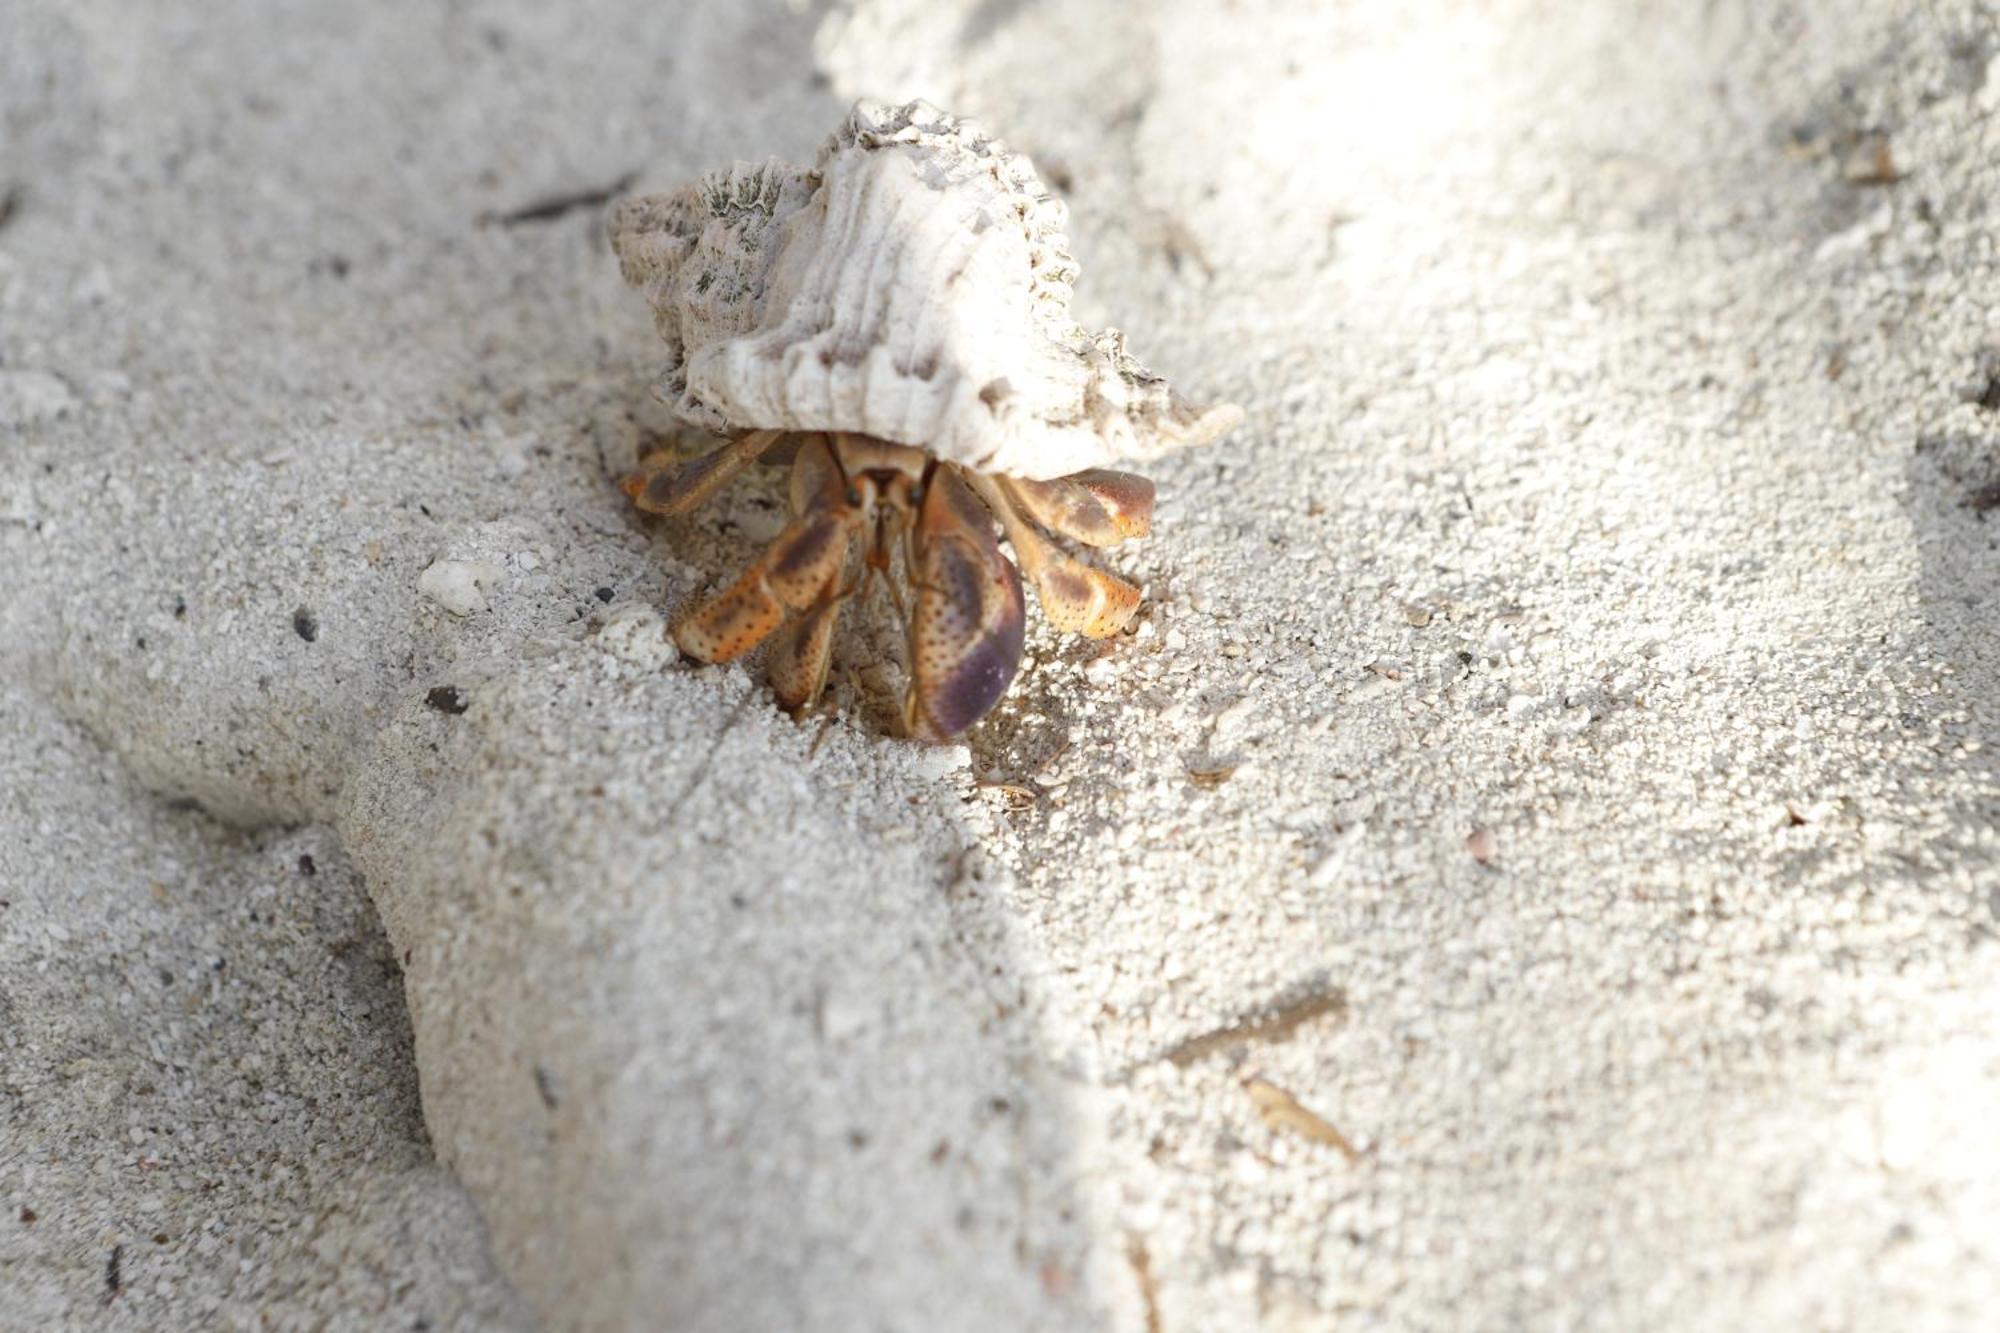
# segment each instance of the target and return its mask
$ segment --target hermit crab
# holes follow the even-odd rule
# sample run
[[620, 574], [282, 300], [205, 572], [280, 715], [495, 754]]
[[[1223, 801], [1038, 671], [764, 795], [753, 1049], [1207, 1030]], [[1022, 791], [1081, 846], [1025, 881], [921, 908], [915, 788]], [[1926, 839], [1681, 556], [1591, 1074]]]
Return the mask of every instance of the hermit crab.
[[[645, 294], [670, 357], [658, 394], [681, 418], [728, 441], [692, 461], [655, 454], [624, 485], [641, 511], [680, 516], [708, 500], [759, 459], [790, 457], [790, 523], [733, 584], [676, 617], [672, 634], [684, 653], [709, 664], [729, 661], [773, 638], [766, 669], [778, 701], [794, 711], [813, 705], [825, 686], [836, 620], [844, 603], [881, 579], [907, 636], [903, 722], [910, 735], [937, 741], [963, 733], [1005, 694], [1023, 653], [1025, 573], [1055, 628], [1104, 638], [1126, 627], [1141, 600], [1138, 588], [1069, 554], [1039, 529], [1097, 548], [1148, 532], [1154, 495], [1150, 481], [1110, 466], [1213, 440], [1241, 419], [1234, 406], [1194, 407], [1128, 355], [1118, 331], [1086, 332], [1069, 314], [1076, 265], [1067, 251], [1066, 211], [1026, 161], [973, 125], [922, 102], [893, 106], [861, 102], [834, 132], [809, 170], [774, 162], [714, 172], [672, 193], [623, 199], [611, 212], [610, 235], [625, 280]], [[1015, 559], [1000, 550], [996, 520]]]

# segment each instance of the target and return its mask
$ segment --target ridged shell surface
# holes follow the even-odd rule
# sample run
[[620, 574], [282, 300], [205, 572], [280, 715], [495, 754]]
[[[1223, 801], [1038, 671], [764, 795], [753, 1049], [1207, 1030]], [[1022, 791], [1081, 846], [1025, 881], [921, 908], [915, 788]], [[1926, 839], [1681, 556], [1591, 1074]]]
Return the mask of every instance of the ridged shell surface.
[[982, 470], [1042, 480], [1210, 441], [1241, 419], [1234, 406], [1194, 407], [1127, 354], [1118, 331], [1087, 332], [1069, 314], [1076, 265], [1067, 251], [1066, 209], [1041, 183], [1027, 160], [963, 121], [920, 101], [894, 107], [864, 102], [835, 130], [810, 171], [776, 162], [715, 172], [673, 193], [625, 199], [611, 213], [611, 237], [626, 280], [645, 293], [671, 355], [661, 394], [688, 422], [726, 435], [757, 429], [848, 430], [918, 447]]

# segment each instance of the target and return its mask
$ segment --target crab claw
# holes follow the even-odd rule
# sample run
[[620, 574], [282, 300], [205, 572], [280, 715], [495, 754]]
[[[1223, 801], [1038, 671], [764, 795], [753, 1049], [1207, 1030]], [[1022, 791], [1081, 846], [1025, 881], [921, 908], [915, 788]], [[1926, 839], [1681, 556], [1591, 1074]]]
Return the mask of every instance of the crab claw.
[[1091, 638], [1106, 638], [1121, 631], [1130, 621], [1140, 601], [1141, 590], [1123, 580], [1066, 555], [1034, 528], [1022, 515], [1015, 501], [1022, 483], [1010, 480], [1003, 482], [974, 474], [971, 479], [1005, 530], [1024, 575], [1034, 584], [1046, 617], [1057, 631], [1080, 632]]
[[1016, 503], [1036, 522], [1053, 531], [1093, 547], [1106, 547], [1148, 533], [1155, 496], [1154, 484], [1147, 478], [1133, 474], [1094, 468], [1044, 482], [1007, 478], [1004, 483]]
[[1038, 564], [1035, 580], [1039, 600], [1052, 627], [1062, 632], [1079, 632], [1090, 638], [1106, 638], [1126, 628], [1142, 597], [1139, 588], [1106, 572], [1057, 554]]
[[1068, 480], [1090, 493], [1109, 514], [1122, 538], [1142, 537], [1149, 534], [1156, 493], [1154, 483], [1148, 478], [1134, 474], [1104, 469], [1092, 469], [1070, 475]]
[[911, 734], [927, 740], [943, 740], [960, 734], [986, 714], [1006, 691], [1017, 671], [1024, 644], [1024, 602], [1017, 569], [1000, 551], [989, 513], [951, 467], [934, 467], [920, 510], [910, 549], [916, 603], [909, 625], [909, 685], [904, 706], [904, 721]]

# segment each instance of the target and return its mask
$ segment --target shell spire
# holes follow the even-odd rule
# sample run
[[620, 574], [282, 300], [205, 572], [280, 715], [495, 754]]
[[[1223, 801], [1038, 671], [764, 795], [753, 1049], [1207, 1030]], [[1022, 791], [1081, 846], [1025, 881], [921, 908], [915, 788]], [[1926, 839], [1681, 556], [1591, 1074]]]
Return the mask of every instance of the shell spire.
[[685, 420], [720, 434], [767, 430], [854, 432], [916, 447], [973, 469], [1041, 480], [1210, 442], [1241, 420], [1234, 406], [1195, 407], [1129, 355], [1117, 330], [1087, 331], [1070, 314], [1077, 265], [1067, 249], [1067, 211], [1027, 161], [972, 124], [919, 101], [897, 106], [859, 102], [826, 142], [811, 170], [774, 162], [713, 172], [672, 193], [624, 199], [612, 212], [609, 232], [626, 280], [645, 294], [670, 355], [660, 395]]

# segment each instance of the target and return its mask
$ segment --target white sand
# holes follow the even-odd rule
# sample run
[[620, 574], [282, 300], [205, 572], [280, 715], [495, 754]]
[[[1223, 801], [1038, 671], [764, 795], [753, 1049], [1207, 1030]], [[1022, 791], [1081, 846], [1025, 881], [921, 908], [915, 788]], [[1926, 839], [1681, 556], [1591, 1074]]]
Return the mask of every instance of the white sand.
[[[867, 3], [424, 7], [0, 2], [0, 756], [0, 1326], [256, 1326], [651, 1328], [1967, 1327], [2000, 1302], [2000, 859], [2000, 383], [2000, 19], [1989, 4], [1420, 3], [1415, 5]], [[724, 577], [776, 529], [776, 478], [746, 484], [685, 525], [640, 524], [611, 483], [662, 419], [645, 394], [658, 358], [642, 302], [620, 288], [595, 207], [507, 225], [509, 210], [625, 177], [656, 188], [733, 157], [804, 156], [859, 94], [931, 97], [1024, 146], [1070, 197], [1083, 307], [1192, 392], [1241, 401], [1250, 420], [1230, 441], [1163, 466], [1156, 536], [1116, 555], [1151, 594], [1147, 623], [1111, 651], [1051, 637], [967, 753], [884, 740], [865, 708], [795, 727], [745, 674], [670, 661], [654, 612]], [[1278, 1089], [1341, 1131], [1357, 1159], [1268, 1110]], [[881, 625], [843, 649], [859, 678], [893, 652]]]

